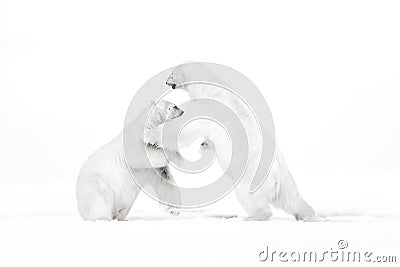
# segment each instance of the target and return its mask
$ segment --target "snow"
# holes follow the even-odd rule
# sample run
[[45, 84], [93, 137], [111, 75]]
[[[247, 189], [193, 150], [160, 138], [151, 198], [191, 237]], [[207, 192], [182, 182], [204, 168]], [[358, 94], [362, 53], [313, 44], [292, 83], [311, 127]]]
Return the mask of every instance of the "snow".
[[[324, 250], [337, 247], [337, 242], [342, 239], [349, 242], [349, 249], [373, 251], [381, 255], [397, 255], [400, 238], [398, 227], [400, 219], [399, 169], [400, 133], [399, 120], [400, 64], [399, 5], [399, 1], [334, 1], [267, 1], [239, 2], [235, 1], [203, 1], [201, 5], [191, 6], [181, 1], [120, 1], [116, 4], [106, 1], [83, 1], [16, 0], [0, 2], [0, 240], [0, 266], [174, 266], [261, 266], [257, 255], [268, 246], [282, 250]], [[81, 165], [90, 153], [116, 136], [122, 128], [127, 106], [138, 88], [155, 73], [187, 60], [218, 62], [239, 70], [256, 84], [267, 100], [274, 117], [278, 142], [301, 193], [320, 215], [320, 221], [315, 223], [298, 222], [278, 211], [270, 221], [262, 222], [247, 221], [234, 195], [230, 195], [214, 205], [172, 216], [144, 194], [140, 196], [126, 222], [84, 222], [78, 214], [74, 195], [76, 175]]]
[[[269, 249], [293, 251], [322, 251], [336, 249], [338, 240], [347, 240], [350, 249], [357, 251], [370, 251], [382, 255], [396, 255], [400, 236], [398, 229], [400, 218], [398, 212], [398, 199], [394, 186], [376, 186], [374, 192], [381, 197], [370, 196], [372, 178], [365, 179], [365, 174], [351, 174], [353, 184], [364, 178], [365, 191], [352, 194], [352, 190], [358, 190], [349, 183], [343, 187], [341, 182], [334, 189], [332, 179], [325, 179], [319, 190], [302, 190], [303, 194], [317, 210], [321, 221], [314, 223], [295, 222], [293, 218], [277, 210], [272, 219], [264, 222], [246, 221], [245, 216], [233, 194], [210, 206], [193, 210], [185, 210], [176, 216], [171, 216], [166, 209], [142, 193], [136, 201], [127, 221], [98, 222], [88, 222], [81, 219], [76, 209], [74, 181], [43, 184], [1, 184], [0, 189], [0, 241], [1, 262], [8, 263], [4, 266], [102, 266], [113, 265], [136, 266], [199, 266], [210, 265], [253, 266], [269, 263], [259, 261], [259, 253], [269, 245]], [[385, 177], [390, 181], [399, 176], [389, 176], [386, 172]], [[327, 265], [336, 263], [325, 261]], [[329, 186], [331, 190], [322, 191]], [[386, 194], [382, 194], [381, 190], [386, 190]]]

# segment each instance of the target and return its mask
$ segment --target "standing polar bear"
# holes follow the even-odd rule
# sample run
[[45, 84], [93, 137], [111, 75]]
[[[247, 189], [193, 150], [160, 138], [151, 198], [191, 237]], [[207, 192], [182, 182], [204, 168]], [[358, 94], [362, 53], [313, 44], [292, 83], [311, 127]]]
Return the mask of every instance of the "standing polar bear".
[[[251, 111], [243, 101], [229, 91], [221, 88], [212, 84], [200, 83], [192, 83], [192, 81], [197, 81], [194, 72], [199, 71], [197, 63], [190, 63], [177, 66], [171, 73], [166, 82], [173, 89], [181, 89], [187, 92], [191, 99], [210, 98], [226, 105], [232, 109], [240, 119], [245, 128], [249, 138], [248, 166], [241, 181], [234, 189], [239, 201], [246, 212], [250, 220], [266, 220], [270, 218], [272, 214], [270, 206], [282, 209], [288, 213], [293, 215], [297, 220], [312, 221], [316, 220], [315, 212], [309, 204], [300, 196], [295, 183], [285, 163], [280, 150], [276, 148], [272, 165], [268, 177], [256, 192], [249, 194], [250, 185], [258, 167], [258, 163], [263, 164], [260, 160], [262, 152], [262, 145], [263, 140], [256, 119]], [[215, 144], [218, 161], [222, 169], [226, 169], [230, 162], [231, 146], [226, 137], [220, 134], [221, 132], [212, 127], [202, 127], [196, 124], [191, 128], [191, 123], [186, 130], [187, 134], [182, 134], [179, 141], [182, 147], [188, 146], [199, 137], [211, 139]], [[211, 73], [206, 75], [215, 75]]]
[[[161, 148], [157, 146], [160, 140], [154, 140], [154, 137], [158, 137], [163, 123], [181, 116], [184, 112], [174, 104], [166, 101], [160, 101], [156, 104], [153, 104], [141, 112], [139, 116], [125, 127], [124, 134], [130, 136], [125, 141], [125, 148], [129, 148], [124, 151], [123, 134], [119, 134], [114, 140], [97, 150], [86, 160], [81, 169], [76, 183], [76, 193], [78, 209], [82, 217], [86, 220], [125, 220], [141, 188], [132, 180], [131, 172], [140, 185], [150, 185], [154, 190], [160, 199], [166, 200], [173, 198], [179, 202], [180, 195], [174, 185], [174, 180], [168, 169], [168, 162], [163, 151], [169, 148]], [[177, 157], [173, 160], [179, 161], [180, 157], [178, 153], [168, 153]], [[124, 153], [130, 153], [128, 162], [125, 158]]]

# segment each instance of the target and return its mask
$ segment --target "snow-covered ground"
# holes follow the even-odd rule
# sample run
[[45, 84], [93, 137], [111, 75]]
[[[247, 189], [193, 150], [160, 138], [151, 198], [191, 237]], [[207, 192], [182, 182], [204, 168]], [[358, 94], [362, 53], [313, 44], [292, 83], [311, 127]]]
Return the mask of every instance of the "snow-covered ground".
[[[135, 204], [127, 222], [86, 222], [80, 218], [75, 206], [74, 182], [42, 185], [36, 184], [5, 184], [0, 186], [0, 240], [1, 262], [6, 262], [8, 266], [81, 266], [85, 264], [92, 266], [122, 265], [127, 266], [193, 266], [218, 265], [248, 266], [270, 264], [259, 260], [259, 254], [268, 246], [269, 250], [286, 251], [316, 251], [321, 254], [325, 251], [338, 250], [338, 240], [348, 241], [347, 251], [370, 251], [375, 255], [396, 256], [399, 262], [398, 245], [400, 239], [399, 226], [398, 199], [395, 186], [373, 186], [373, 178], [365, 179], [365, 174], [349, 174], [348, 183], [336, 185], [330, 176], [307, 190], [302, 190], [303, 194], [317, 210], [320, 216], [320, 222], [312, 223], [298, 222], [278, 210], [270, 221], [262, 222], [246, 221], [244, 214], [233, 194], [210, 206], [194, 210], [186, 210], [175, 216], [168, 215], [166, 209], [142, 193]], [[384, 175], [389, 182], [398, 176]], [[326, 259], [325, 264], [339, 264]], [[356, 188], [357, 182], [363, 182], [363, 186]]]
[[[284, 251], [326, 251], [337, 250], [339, 240], [348, 241], [348, 251], [370, 251], [378, 255], [397, 255], [400, 241], [399, 225], [400, 219], [399, 169], [400, 133], [400, 77], [400, 1], [222, 1], [204, 0], [200, 3], [187, 1], [106, 1], [84, 0], [55, 1], [47, 0], [2, 0], [0, 5], [0, 266], [250, 266], [271, 264], [259, 261], [259, 253], [266, 249]], [[274, 117], [277, 142], [304, 198], [317, 210], [321, 221], [314, 223], [297, 222], [281, 212], [276, 212], [271, 220], [263, 222], [246, 221], [242, 209], [232, 194], [211, 206], [183, 212], [174, 218], [143, 193], [135, 204], [127, 222], [86, 222], [81, 219], [76, 208], [74, 183], [80, 166], [90, 153], [116, 136], [122, 129], [126, 110], [137, 89], [155, 73], [188, 60], [216, 62], [237, 69], [254, 82], [266, 99]]]

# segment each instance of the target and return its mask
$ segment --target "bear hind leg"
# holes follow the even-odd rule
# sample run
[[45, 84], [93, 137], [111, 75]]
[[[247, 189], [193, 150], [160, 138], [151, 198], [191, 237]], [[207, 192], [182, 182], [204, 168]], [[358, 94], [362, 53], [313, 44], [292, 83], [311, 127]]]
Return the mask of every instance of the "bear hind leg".
[[297, 221], [317, 221], [317, 218], [314, 209], [301, 197], [297, 191], [290, 194], [281, 194], [280, 196], [273, 204], [275, 207], [283, 209], [287, 213], [293, 215]]
[[115, 216], [113, 201], [113, 193], [110, 187], [106, 181], [102, 177], [95, 175], [91, 177], [86, 179], [81, 177], [79, 182], [77, 186], [77, 199], [78, 209], [83, 219], [92, 221], [101, 220], [113, 220]]
[[92, 197], [92, 199], [89, 204], [87, 208], [87, 212], [81, 214], [83, 218], [83, 219], [91, 221], [102, 220], [110, 221], [114, 219], [113, 208], [109, 203], [102, 198], [100, 197]]

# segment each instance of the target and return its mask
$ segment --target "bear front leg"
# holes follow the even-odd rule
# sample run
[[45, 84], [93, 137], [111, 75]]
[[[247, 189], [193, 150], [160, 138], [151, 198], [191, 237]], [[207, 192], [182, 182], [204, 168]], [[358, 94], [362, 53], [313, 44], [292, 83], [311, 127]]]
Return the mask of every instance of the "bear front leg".
[[[167, 211], [172, 215], [179, 215], [179, 208], [178, 208], [181, 204], [181, 197], [180, 192], [170, 171], [168, 166], [156, 169], [157, 174], [151, 186], [152, 186], [154, 190], [157, 195], [160, 202], [168, 206]], [[170, 206], [169, 204], [173, 204], [175, 206]]]
[[260, 197], [251, 195], [248, 193], [242, 188], [235, 188], [236, 195], [245, 212], [246, 212], [248, 216], [246, 219], [247, 220], [262, 221], [269, 220], [273, 214], [272, 214], [270, 206]]

